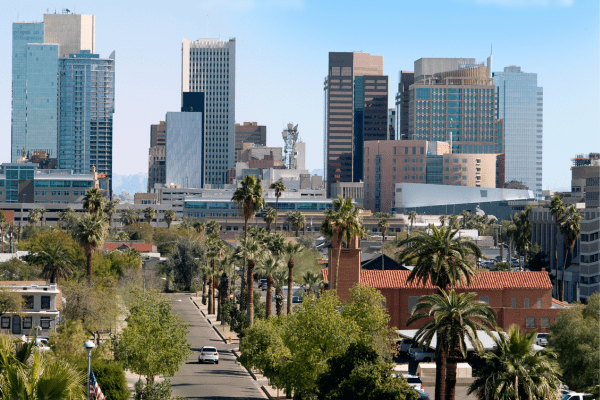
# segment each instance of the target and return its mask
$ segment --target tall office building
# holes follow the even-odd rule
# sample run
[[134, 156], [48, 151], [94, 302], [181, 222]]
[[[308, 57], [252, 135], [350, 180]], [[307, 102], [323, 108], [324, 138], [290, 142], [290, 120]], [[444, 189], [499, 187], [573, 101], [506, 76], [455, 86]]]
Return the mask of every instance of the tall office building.
[[266, 136], [267, 129], [266, 126], [260, 126], [255, 122], [245, 122], [242, 124], [235, 124], [235, 162], [238, 162], [239, 158], [239, 154], [242, 150], [243, 143], [252, 143], [261, 146], [267, 146]]
[[537, 73], [523, 73], [520, 67], [514, 66], [504, 67], [504, 72], [496, 72], [492, 75], [497, 92], [497, 118], [504, 120], [504, 149], [506, 156], [506, 182], [517, 181], [522, 183], [535, 193], [536, 197], [541, 198], [542, 192], [543, 118], [543, 88], [537, 85]]
[[408, 115], [410, 99], [409, 93], [409, 88], [414, 82], [414, 72], [401, 70], [399, 73], [399, 78], [398, 91], [396, 95], [396, 103], [395, 101], [396, 109], [396, 140], [408, 140]]
[[99, 173], [103, 173], [112, 180], [113, 115], [115, 108], [115, 51], [107, 58], [100, 58], [98, 54], [93, 54], [88, 50], [83, 50], [59, 60], [60, 80], [60, 116], [58, 142], [58, 165], [60, 169], [70, 169], [77, 173], [88, 173], [94, 165]]
[[40, 23], [13, 23], [12, 57], [12, 116], [11, 133], [11, 162], [15, 162], [22, 154], [24, 148], [28, 151], [44, 151], [51, 157], [56, 157], [57, 151], [57, 129], [58, 125], [57, 114], [58, 101], [57, 97], [58, 73], [58, 44], [44, 44], [44, 25]]
[[[495, 118], [495, 88], [492, 79], [488, 77], [488, 68], [482, 63], [465, 63], [457, 61], [458, 70], [446, 70], [451, 66], [449, 61], [445, 63], [432, 62], [433, 68], [422, 60], [415, 61], [415, 82], [409, 88], [408, 137], [412, 140], [446, 141], [451, 143], [451, 153], [478, 154], [503, 153], [503, 121]], [[436, 72], [438, 67], [447, 71]]]
[[338, 182], [360, 182], [363, 178], [363, 154], [364, 142], [370, 140], [388, 140], [387, 116], [388, 102], [388, 77], [383, 75], [383, 57], [366, 53], [330, 52], [328, 73], [324, 83], [325, 108], [324, 147], [324, 171], [327, 181], [327, 191], [329, 196], [331, 184]]
[[45, 43], [55, 43], [59, 45], [59, 57], [64, 58], [68, 58], [70, 54], [75, 54], [82, 50], [87, 50], [91, 53], [95, 53], [95, 16], [91, 15], [87, 15], [63, 13], [64, 14], [44, 14], [43, 21], [45, 32]]
[[[187, 92], [199, 92], [204, 94], [204, 107], [201, 111], [203, 116], [202, 139], [202, 146], [200, 157], [203, 161], [202, 184], [222, 185], [227, 183], [227, 169], [234, 168], [235, 158], [235, 58], [236, 42], [234, 37], [227, 42], [216, 39], [201, 39], [193, 41], [184, 38], [182, 44], [182, 95]], [[167, 165], [169, 164], [169, 141], [167, 133]], [[167, 132], [171, 129], [167, 120]], [[167, 174], [170, 173], [167, 166]]]
[[155, 124], [151, 125], [151, 129], [149, 154], [148, 177], [148, 182], [147, 191], [149, 192], [153, 189], [155, 184], [166, 184], [166, 155], [165, 151], [166, 139], [166, 125], [165, 121], [160, 121], [159, 124]]

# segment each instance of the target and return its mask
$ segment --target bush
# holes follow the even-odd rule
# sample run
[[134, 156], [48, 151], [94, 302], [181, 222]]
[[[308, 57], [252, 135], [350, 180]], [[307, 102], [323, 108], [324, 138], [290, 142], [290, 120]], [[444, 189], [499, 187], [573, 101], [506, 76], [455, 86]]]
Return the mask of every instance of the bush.
[[118, 362], [108, 362], [100, 360], [95, 360], [92, 364], [92, 369], [99, 385], [106, 399], [117, 400], [125, 400], [129, 399], [130, 393], [127, 384], [123, 367]]

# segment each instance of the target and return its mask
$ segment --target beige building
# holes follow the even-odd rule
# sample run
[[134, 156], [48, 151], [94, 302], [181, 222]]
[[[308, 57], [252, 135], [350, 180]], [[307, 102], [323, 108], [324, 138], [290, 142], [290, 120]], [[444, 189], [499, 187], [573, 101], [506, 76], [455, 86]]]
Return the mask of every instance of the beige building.
[[59, 58], [66, 58], [73, 53], [78, 53], [82, 50], [89, 50], [95, 54], [95, 16], [91, 15], [71, 14], [44, 14], [44, 37], [45, 43], [59, 44]]

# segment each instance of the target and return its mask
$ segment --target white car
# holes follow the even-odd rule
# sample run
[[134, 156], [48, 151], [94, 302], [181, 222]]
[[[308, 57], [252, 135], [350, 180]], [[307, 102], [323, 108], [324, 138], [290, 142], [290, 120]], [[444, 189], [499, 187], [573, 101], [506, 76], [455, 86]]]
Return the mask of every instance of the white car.
[[562, 400], [593, 400], [594, 398], [592, 394], [579, 393], [575, 392], [570, 392], [565, 394], [564, 394], [561, 399]]
[[399, 353], [403, 354], [407, 354], [410, 348], [413, 343], [413, 339], [405, 338], [398, 342], [397, 347]]
[[535, 341], [535, 344], [541, 346], [547, 346], [548, 342], [548, 333], [537, 333]]
[[219, 362], [219, 354], [216, 348], [211, 346], [203, 346], [200, 351], [198, 357], [198, 362], [201, 363], [212, 362], [216, 364], [220, 363]]
[[406, 380], [409, 386], [410, 386], [418, 390], [423, 391], [423, 386], [421, 378], [419, 376], [408, 374], [402, 374], [402, 375]]

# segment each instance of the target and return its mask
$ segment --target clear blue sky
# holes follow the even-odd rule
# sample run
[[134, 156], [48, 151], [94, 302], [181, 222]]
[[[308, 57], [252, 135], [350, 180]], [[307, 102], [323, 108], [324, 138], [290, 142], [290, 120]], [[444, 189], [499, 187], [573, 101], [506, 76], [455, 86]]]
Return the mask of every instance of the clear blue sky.
[[302, 140], [307, 143], [307, 169], [323, 168], [323, 78], [327, 74], [328, 51], [361, 51], [384, 56], [384, 73], [390, 76], [390, 108], [394, 104], [399, 69], [412, 70], [414, 60], [423, 57], [472, 57], [484, 62], [493, 43], [495, 72], [509, 65], [521, 65], [523, 72], [538, 72], [538, 84], [544, 88], [544, 188], [570, 187], [570, 158], [579, 153], [598, 152], [600, 147], [599, 102], [599, 2], [595, 0], [470, 0], [357, 2], [353, 1], [271, 0], [205, 0], [184, 2], [146, 1], [72, 1], [68, 4], [13, 0], [4, 4], [0, 19], [0, 54], [4, 54], [0, 68], [0, 149], [0, 162], [9, 162], [11, 81], [11, 23], [18, 21], [41, 21], [47, 9], [51, 12], [67, 7], [76, 12], [96, 15], [96, 51], [105, 57], [116, 49], [116, 112], [114, 116], [114, 172], [120, 174], [146, 173], [150, 124], [163, 120], [166, 112], [179, 110], [181, 83], [181, 41], [183, 37], [193, 40], [206, 37], [237, 38], [236, 101], [236, 122], [254, 121], [267, 126], [268, 145], [282, 146], [281, 131], [287, 122], [298, 124]]

